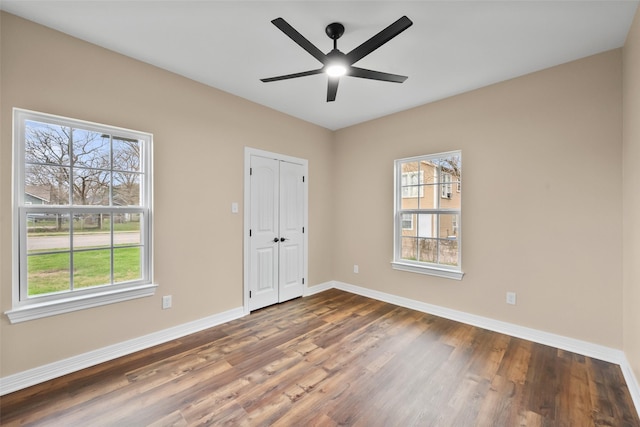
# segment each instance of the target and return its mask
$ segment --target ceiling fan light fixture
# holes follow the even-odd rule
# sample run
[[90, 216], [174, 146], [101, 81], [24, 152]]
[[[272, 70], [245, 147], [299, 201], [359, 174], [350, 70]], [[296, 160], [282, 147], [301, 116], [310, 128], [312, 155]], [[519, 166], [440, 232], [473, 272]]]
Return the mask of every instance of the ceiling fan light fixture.
[[343, 76], [347, 74], [349, 64], [344, 53], [340, 52], [334, 45], [334, 49], [326, 55], [327, 61], [323, 71], [329, 76], [332, 77], [339, 77]]
[[325, 71], [328, 76], [333, 77], [339, 77], [344, 76], [347, 72], [347, 68], [345, 65], [338, 63], [334, 64], [331, 64], [327, 66]]

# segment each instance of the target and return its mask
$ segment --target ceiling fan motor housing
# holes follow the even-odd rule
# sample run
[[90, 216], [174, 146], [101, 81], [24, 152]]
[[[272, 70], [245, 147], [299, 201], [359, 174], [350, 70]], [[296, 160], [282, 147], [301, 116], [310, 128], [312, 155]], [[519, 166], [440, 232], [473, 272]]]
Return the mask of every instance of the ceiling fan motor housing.
[[328, 25], [325, 30], [326, 33], [331, 39], [336, 40], [340, 38], [344, 33], [345, 29], [343, 25], [339, 23], [335, 22]]

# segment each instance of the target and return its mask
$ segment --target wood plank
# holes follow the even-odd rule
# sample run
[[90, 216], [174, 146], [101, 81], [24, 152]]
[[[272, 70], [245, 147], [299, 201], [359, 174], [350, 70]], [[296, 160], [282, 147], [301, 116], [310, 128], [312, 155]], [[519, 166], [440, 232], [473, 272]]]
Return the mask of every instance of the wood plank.
[[0, 398], [0, 422], [3, 426], [26, 425], [140, 425], [163, 426], [221, 425], [328, 426], [439, 426], [443, 425], [506, 426], [591, 426], [602, 425], [640, 427], [640, 421], [619, 366], [333, 289], [312, 296], [261, 309], [244, 318], [51, 381]]

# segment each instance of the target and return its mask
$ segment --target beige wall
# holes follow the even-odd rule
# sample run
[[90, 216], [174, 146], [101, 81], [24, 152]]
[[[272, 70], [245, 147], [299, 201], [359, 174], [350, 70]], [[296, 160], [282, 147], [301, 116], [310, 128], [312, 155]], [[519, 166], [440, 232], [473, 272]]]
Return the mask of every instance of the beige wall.
[[[2, 82], [0, 169], [0, 251], [0, 308], [3, 312], [11, 308], [11, 126], [12, 108], [17, 107], [154, 133], [155, 205], [155, 280], [160, 285], [156, 296], [13, 325], [2, 315], [0, 321], [0, 377], [242, 306], [242, 214], [231, 214], [231, 202], [243, 202], [243, 149], [247, 146], [309, 159], [309, 283], [313, 285], [331, 280], [331, 165], [333, 157], [331, 132], [258, 105], [4, 13], [1, 22]], [[173, 309], [161, 310], [161, 295], [173, 295]]]
[[623, 318], [624, 351], [638, 381], [640, 381], [640, 195], [639, 191], [640, 187], [640, 8], [636, 14], [623, 51], [623, 198], [623, 228], [624, 232], [623, 245]]
[[[622, 348], [622, 328], [621, 129], [621, 50], [614, 50], [338, 131], [336, 135], [335, 178], [336, 236], [334, 274], [336, 280], [445, 307], [616, 348]], [[392, 270], [393, 159], [462, 149], [463, 186], [462, 207], [462, 260], [465, 277], [460, 281]], [[517, 291], [518, 301], [516, 307], [505, 304], [505, 292]], [[359, 264], [359, 274], [353, 274], [353, 264]]]

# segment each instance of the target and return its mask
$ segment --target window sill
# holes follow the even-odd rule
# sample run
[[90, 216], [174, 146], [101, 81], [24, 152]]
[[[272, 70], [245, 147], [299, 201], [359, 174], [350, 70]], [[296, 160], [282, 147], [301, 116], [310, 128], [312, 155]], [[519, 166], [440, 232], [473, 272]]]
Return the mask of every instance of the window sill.
[[5, 312], [11, 323], [13, 324], [85, 309], [154, 295], [157, 285], [151, 284], [127, 288], [108, 291], [95, 294], [72, 297], [59, 300], [21, 306]]
[[396, 262], [392, 262], [392, 269], [416, 273], [429, 275], [457, 280], [462, 280], [465, 272], [433, 267], [406, 263]]

